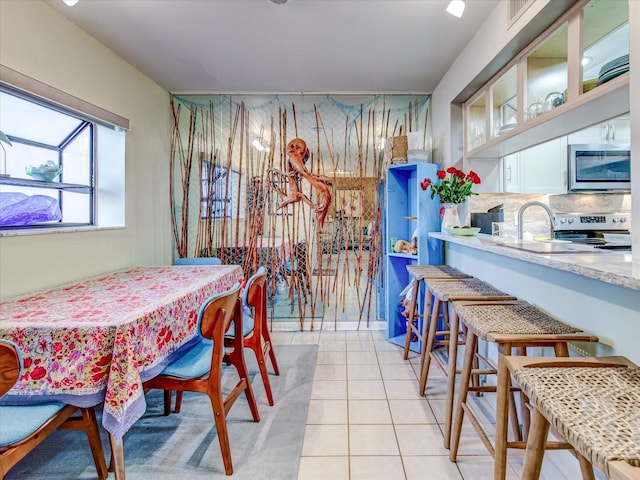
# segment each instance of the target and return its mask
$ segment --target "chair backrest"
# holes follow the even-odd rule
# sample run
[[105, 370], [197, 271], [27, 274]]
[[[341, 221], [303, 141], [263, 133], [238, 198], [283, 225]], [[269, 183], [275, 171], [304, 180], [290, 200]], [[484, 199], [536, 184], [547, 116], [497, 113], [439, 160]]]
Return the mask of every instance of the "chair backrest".
[[262, 326], [266, 324], [267, 306], [267, 270], [262, 265], [251, 278], [247, 281], [243, 295], [243, 305], [251, 309], [253, 318], [253, 328], [256, 335], [261, 335]]
[[[233, 287], [225, 292], [214, 295], [204, 302], [199, 311], [198, 318], [198, 331], [202, 337], [213, 340], [214, 342], [223, 342], [225, 332], [232, 319], [237, 320], [238, 325], [241, 325], [241, 314], [238, 315], [238, 309], [241, 313], [240, 298], [240, 284], [236, 283]], [[240, 319], [234, 318], [239, 315]]]
[[266, 301], [266, 286], [267, 272], [265, 266], [260, 266], [254, 275], [250, 277], [246, 284], [242, 295], [243, 305], [252, 307], [256, 307], [257, 296], [261, 290], [265, 290], [265, 303]]
[[221, 265], [221, 260], [216, 257], [184, 257], [175, 259], [174, 264], [175, 265]]
[[9, 391], [14, 385], [22, 373], [23, 365], [22, 357], [19, 349], [14, 343], [7, 340], [0, 339], [0, 397]]

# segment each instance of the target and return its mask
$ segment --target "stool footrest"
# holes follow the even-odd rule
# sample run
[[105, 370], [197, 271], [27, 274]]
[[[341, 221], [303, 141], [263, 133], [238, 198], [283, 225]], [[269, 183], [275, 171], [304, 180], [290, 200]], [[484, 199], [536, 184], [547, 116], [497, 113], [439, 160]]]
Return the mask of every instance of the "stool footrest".
[[496, 391], [496, 387], [494, 386], [469, 386], [468, 388], [468, 392], [476, 392], [495, 393]]

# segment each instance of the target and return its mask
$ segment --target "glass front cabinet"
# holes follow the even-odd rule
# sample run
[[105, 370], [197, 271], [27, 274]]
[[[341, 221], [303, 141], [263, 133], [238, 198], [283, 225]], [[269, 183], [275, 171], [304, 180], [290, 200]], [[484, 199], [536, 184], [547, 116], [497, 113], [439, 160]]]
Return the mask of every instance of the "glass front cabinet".
[[629, 111], [629, 46], [628, 5], [626, 1], [584, 0], [577, 3], [507, 65], [481, 89], [463, 104], [465, 159], [501, 158], [544, 142], [608, 120]]

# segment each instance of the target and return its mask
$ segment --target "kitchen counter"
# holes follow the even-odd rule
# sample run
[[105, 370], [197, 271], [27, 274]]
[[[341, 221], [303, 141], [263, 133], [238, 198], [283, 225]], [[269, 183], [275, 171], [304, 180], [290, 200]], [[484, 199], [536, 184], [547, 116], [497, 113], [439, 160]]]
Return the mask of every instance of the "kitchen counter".
[[435, 232], [428, 234], [432, 241], [443, 240], [445, 263], [486, 282], [505, 292], [537, 306], [562, 321], [599, 337], [600, 341], [596, 344], [579, 344], [571, 346], [572, 352], [582, 355], [623, 355], [636, 363], [640, 363], [640, 350], [637, 345], [637, 340], [640, 336], [640, 255], [636, 252], [636, 262], [632, 261], [631, 253], [596, 249], [588, 246], [569, 243], [523, 242], [482, 234], [470, 237], [458, 236]]
[[640, 291], [640, 261], [632, 262], [632, 253], [597, 249], [589, 246], [567, 243], [551, 243], [534, 241], [520, 243], [503, 238], [484, 234], [479, 234], [475, 236], [461, 236], [445, 234], [437, 232], [431, 232], [428, 236], [452, 243], [532, 263], [577, 274], [589, 278], [638, 291]]

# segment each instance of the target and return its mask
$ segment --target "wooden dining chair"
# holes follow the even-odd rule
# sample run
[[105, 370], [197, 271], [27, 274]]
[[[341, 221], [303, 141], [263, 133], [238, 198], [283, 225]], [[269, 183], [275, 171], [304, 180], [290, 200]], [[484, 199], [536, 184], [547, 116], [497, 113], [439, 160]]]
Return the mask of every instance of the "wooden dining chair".
[[[42, 404], [12, 406], [0, 405], [0, 478], [4, 478], [7, 472], [48, 437], [56, 429], [82, 430], [86, 432], [99, 479], [104, 480], [108, 474], [95, 414], [93, 407], [81, 408], [82, 418], [71, 417], [79, 407], [57, 402], [49, 402]], [[9, 391], [20, 377], [23, 367], [22, 357], [19, 348], [12, 342], [0, 339], [0, 397]]]
[[[145, 390], [154, 388], [165, 390], [165, 402], [167, 392], [175, 391], [182, 392], [186, 391], [203, 393], [209, 396], [222, 454], [226, 475], [232, 475], [233, 469], [226, 420], [228, 412], [240, 394], [244, 391], [254, 421], [259, 422], [260, 418], [243, 354], [242, 313], [239, 283], [229, 290], [211, 297], [200, 308], [198, 316], [198, 331], [201, 339], [180, 357], [170, 364], [157, 376], [144, 383]], [[234, 365], [239, 375], [239, 380], [227, 396], [223, 396], [222, 381], [223, 362]], [[229, 350], [225, 349], [224, 335], [233, 320], [236, 339]]]
[[[265, 389], [269, 405], [273, 406], [274, 402], [268, 374], [266, 361], [267, 355], [271, 362], [275, 375], [279, 375], [279, 371], [269, 332], [267, 320], [267, 272], [265, 267], [260, 267], [256, 273], [250, 277], [245, 286], [242, 296], [243, 318], [243, 334], [244, 348], [251, 349], [255, 354]], [[225, 334], [225, 346], [230, 346], [235, 340], [234, 326], [233, 321]], [[174, 412], [179, 413], [181, 409], [182, 397], [182, 392], [177, 392]]]
[[[270, 336], [267, 320], [267, 272], [265, 267], [260, 267], [257, 271], [247, 282], [242, 296], [243, 314], [243, 335], [244, 347], [254, 351], [265, 389], [269, 405], [273, 406], [274, 402], [267, 369], [266, 361], [267, 355], [271, 362], [275, 375], [279, 375], [279, 370]], [[225, 342], [229, 344], [235, 341], [234, 331], [230, 328], [225, 334]]]

